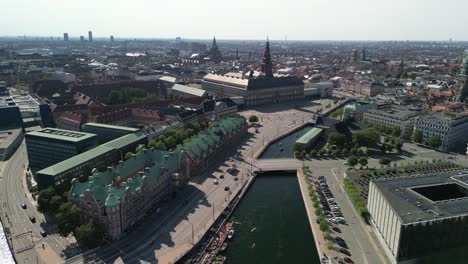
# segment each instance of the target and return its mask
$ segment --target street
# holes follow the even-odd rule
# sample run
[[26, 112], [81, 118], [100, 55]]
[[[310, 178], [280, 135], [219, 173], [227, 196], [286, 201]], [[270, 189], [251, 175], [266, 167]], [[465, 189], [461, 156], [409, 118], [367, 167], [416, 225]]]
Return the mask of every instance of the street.
[[[44, 216], [36, 210], [36, 206], [32, 203], [23, 183], [25, 180], [24, 171], [28, 163], [26, 151], [24, 142], [7, 162], [3, 162], [2, 177], [0, 183], [0, 190], [1, 212], [3, 223], [5, 228], [10, 228], [12, 239], [13, 248], [16, 258], [19, 263], [48, 263], [47, 260], [41, 259], [41, 255], [36, 251], [42, 250], [42, 243], [47, 244], [47, 249], [53, 249], [49, 254], [55, 255], [54, 259], [60, 259], [60, 255], [69, 243], [67, 239], [51, 232], [49, 225], [41, 224], [44, 220]], [[42, 229], [48, 230], [48, 236], [44, 238], [39, 234]], [[36, 223], [32, 223], [30, 219], [31, 215], [36, 218]], [[21, 207], [23, 201], [26, 205], [26, 210]]]

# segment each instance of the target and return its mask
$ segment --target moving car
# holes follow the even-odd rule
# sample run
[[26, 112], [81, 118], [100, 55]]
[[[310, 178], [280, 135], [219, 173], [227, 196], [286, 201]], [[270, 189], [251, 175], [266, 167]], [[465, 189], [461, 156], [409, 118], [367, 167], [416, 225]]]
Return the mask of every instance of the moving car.
[[27, 208], [27, 205], [23, 202], [21, 205], [22, 208], [25, 209]]

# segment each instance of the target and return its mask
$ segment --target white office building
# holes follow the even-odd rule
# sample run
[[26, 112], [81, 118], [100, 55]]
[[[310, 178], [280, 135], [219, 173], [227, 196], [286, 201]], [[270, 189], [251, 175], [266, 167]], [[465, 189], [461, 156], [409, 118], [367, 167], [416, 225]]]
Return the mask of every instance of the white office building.
[[461, 116], [444, 114], [442, 113], [438, 113], [420, 117], [416, 120], [414, 128], [418, 130], [422, 131], [423, 137], [423, 142], [430, 138], [434, 136], [438, 136], [441, 140], [441, 144], [440, 148], [444, 150], [457, 150], [461, 145], [461, 147], [465, 146], [468, 141], [468, 115]]

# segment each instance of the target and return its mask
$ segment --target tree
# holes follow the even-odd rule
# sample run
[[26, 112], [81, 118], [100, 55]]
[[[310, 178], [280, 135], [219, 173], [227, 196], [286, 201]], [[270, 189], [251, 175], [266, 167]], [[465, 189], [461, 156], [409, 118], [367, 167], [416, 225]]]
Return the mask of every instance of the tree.
[[362, 157], [358, 160], [358, 161], [361, 166], [361, 168], [367, 166], [368, 162], [368, 160], [366, 158]]
[[345, 135], [342, 134], [337, 132], [332, 132], [330, 133], [329, 133], [327, 141], [328, 141], [329, 145], [335, 145], [341, 147], [343, 147], [346, 142], [346, 138]]
[[135, 153], [139, 153], [141, 150], [145, 148], [145, 145], [143, 144], [139, 144], [136, 149], [135, 152]]
[[251, 115], [249, 118], [249, 122], [251, 123], [255, 123], [259, 121], [258, 117], [255, 115]]
[[155, 149], [160, 150], [166, 151], [167, 149], [166, 145], [162, 142], [161, 141], [157, 141], [154, 147]]
[[181, 144], [182, 143], [184, 139], [186, 139], [187, 136], [186, 131], [182, 130], [178, 130], [175, 134], [175, 137], [178, 144]]
[[314, 157], [317, 156], [317, 151], [314, 149], [312, 149], [309, 154], [310, 157]]
[[55, 216], [59, 233], [64, 236], [68, 236], [71, 233], [79, 226], [80, 222], [80, 211], [78, 207], [68, 202], [61, 204]]
[[52, 197], [56, 196], [55, 189], [54, 191], [53, 187], [49, 187], [49, 188], [43, 190], [39, 192], [37, 202], [38, 200], [38, 207], [39, 211], [44, 212], [49, 212], [50, 208], [50, 201], [52, 198]]
[[441, 138], [438, 136], [433, 136], [429, 138], [426, 143], [428, 144], [426, 145], [432, 146], [430, 147], [436, 148], [440, 147], [441, 143]]
[[412, 134], [412, 140], [417, 143], [422, 143], [423, 139], [423, 132], [420, 130], [415, 129]]
[[360, 146], [371, 147], [375, 146], [380, 140], [380, 136], [377, 131], [373, 128], [362, 129], [364, 130], [355, 131], [352, 136], [353, 140], [353, 144], [354, 143]]
[[393, 130], [392, 135], [396, 137], [400, 137], [401, 133], [401, 131], [400, 127], [395, 126], [394, 128], [393, 126]]
[[395, 149], [396, 149], [398, 153], [400, 153], [403, 145], [403, 142], [399, 140], [396, 142], [395, 143]]
[[50, 199], [49, 204], [49, 212], [54, 213], [55, 213], [56, 209], [57, 211], [58, 209], [63, 202], [63, 199], [61, 195], [56, 194]]
[[148, 148], [155, 148], [156, 143], [157, 141], [153, 139], [154, 140], [150, 140], [148, 143]]
[[173, 149], [176, 145], [176, 139], [172, 136], [168, 137], [167, 137], [164, 143], [168, 149]]
[[333, 118], [337, 118], [342, 116], [344, 110], [343, 108], [339, 108], [341, 109], [335, 110], [335, 111], [331, 113], [331, 115]]
[[380, 163], [382, 166], [387, 165], [391, 163], [391, 160], [389, 158], [385, 157], [383, 159], [382, 157], [379, 161], [379, 165]]
[[81, 247], [88, 248], [88, 249], [93, 248], [97, 246], [101, 243], [103, 234], [103, 232], [100, 226], [96, 225], [88, 224], [84, 225], [82, 225], [76, 228], [75, 231], [75, 236], [77, 240]]
[[128, 160], [132, 158], [134, 154], [131, 152], [127, 152], [124, 157], [125, 160]]
[[357, 157], [353, 156], [352, 156], [348, 158], [347, 161], [348, 165], [352, 167], [356, 166], [358, 164], [358, 160]]

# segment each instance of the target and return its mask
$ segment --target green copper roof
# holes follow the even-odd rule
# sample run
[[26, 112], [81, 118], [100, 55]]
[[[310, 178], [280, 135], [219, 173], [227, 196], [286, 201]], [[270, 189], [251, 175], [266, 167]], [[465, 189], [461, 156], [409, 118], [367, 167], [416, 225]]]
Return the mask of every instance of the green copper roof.
[[[75, 179], [72, 183], [72, 187], [69, 194], [69, 200], [76, 203], [80, 202], [88, 191], [99, 206], [114, 206], [120, 204], [124, 197], [126, 192], [131, 192], [135, 193], [140, 191], [144, 181], [154, 181], [169, 169], [170, 174], [176, 172], [181, 168], [180, 160], [181, 150], [184, 150], [189, 156], [198, 161], [203, 159], [215, 149], [225, 135], [230, 134], [241, 128], [245, 124], [245, 120], [240, 117], [228, 117], [216, 123], [209, 129], [205, 132], [198, 134], [189, 141], [179, 146], [175, 152], [170, 152], [151, 149], [144, 149], [138, 153], [132, 158], [124, 162], [103, 172], [93, 171], [87, 182], [81, 183]], [[104, 145], [110, 144], [111, 147], [119, 138]]]
[[157, 180], [162, 174], [168, 170], [173, 173], [177, 171], [180, 167], [180, 152], [170, 152], [151, 149], [143, 149], [132, 158], [124, 162], [103, 172], [95, 171], [89, 177], [87, 182], [81, 183], [76, 180], [73, 181], [69, 196], [70, 201], [78, 202], [83, 198], [85, 193], [89, 191], [99, 206], [113, 206], [120, 204], [127, 190], [134, 193], [141, 191], [143, 181], [147, 180], [151, 182]]
[[313, 127], [315, 128], [310, 129], [307, 133], [297, 140], [296, 143], [301, 144], [307, 144], [312, 140], [316, 138], [322, 131], [324, 129]]
[[217, 146], [220, 142], [224, 136], [229, 135], [241, 128], [244, 125], [245, 121], [242, 117], [228, 117], [214, 123], [205, 133], [201, 133], [196, 136], [189, 141], [178, 147], [178, 150], [184, 149], [190, 157], [195, 160], [200, 160], [207, 156], [211, 150]]

